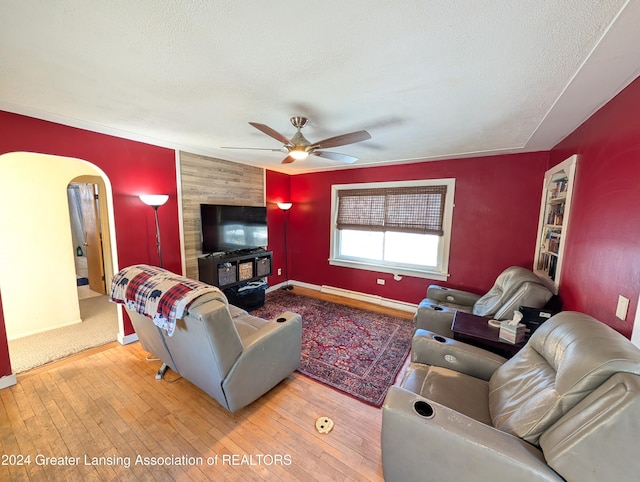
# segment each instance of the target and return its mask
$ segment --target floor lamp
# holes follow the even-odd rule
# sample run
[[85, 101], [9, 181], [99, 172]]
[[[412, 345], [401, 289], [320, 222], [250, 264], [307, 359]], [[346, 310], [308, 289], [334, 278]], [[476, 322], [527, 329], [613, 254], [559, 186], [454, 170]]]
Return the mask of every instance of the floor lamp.
[[277, 204], [279, 208], [283, 211], [284, 217], [284, 247], [285, 269], [285, 276], [287, 281], [285, 286], [280, 289], [286, 290], [290, 290], [294, 288], [289, 285], [288, 266], [287, 238], [287, 212], [292, 206], [292, 202], [278, 202]]
[[160, 230], [158, 216], [158, 208], [162, 205], [166, 203], [169, 197], [168, 195], [158, 195], [153, 194], [149, 195], [140, 195], [139, 197], [142, 202], [150, 206], [154, 209], [155, 214], [156, 236], [156, 242], [158, 254], [159, 263], [159, 267], [163, 268], [162, 257], [161, 241], [160, 234]]

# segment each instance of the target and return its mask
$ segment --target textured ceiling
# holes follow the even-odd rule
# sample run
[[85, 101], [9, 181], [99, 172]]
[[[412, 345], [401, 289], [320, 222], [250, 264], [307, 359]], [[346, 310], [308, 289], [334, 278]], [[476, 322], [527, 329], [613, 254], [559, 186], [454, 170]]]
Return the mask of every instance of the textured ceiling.
[[255, 1], [113, 0], [106, 2], [79, 0], [0, 0], [0, 109], [201, 154], [293, 173], [345, 167], [343, 163], [314, 157], [282, 167], [283, 152], [220, 149], [224, 146], [279, 148], [281, 144], [250, 126], [249, 121], [266, 124], [290, 138], [295, 132], [288, 118], [303, 114], [311, 120], [302, 133], [311, 141], [365, 128], [373, 139], [329, 150], [358, 157], [357, 167], [421, 160], [550, 149], [640, 74], [640, 0], [497, 0], [491, 1], [437, 0], [301, 0]]

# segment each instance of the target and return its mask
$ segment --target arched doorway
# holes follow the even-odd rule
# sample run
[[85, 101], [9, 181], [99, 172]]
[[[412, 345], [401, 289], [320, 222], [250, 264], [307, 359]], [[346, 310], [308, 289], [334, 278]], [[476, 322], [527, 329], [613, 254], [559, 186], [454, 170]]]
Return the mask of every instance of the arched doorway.
[[[8, 340], [81, 322], [72, 245], [71, 230], [66, 187], [72, 182], [87, 180], [103, 187], [104, 195], [100, 206], [104, 227], [105, 253], [104, 264], [107, 287], [117, 267], [117, 261], [111, 185], [107, 176], [100, 168], [84, 160], [43, 154], [19, 152], [0, 155], [0, 222], [4, 232], [0, 240], [0, 288], [2, 295], [5, 325]], [[123, 336], [122, 313], [118, 311], [119, 338]]]

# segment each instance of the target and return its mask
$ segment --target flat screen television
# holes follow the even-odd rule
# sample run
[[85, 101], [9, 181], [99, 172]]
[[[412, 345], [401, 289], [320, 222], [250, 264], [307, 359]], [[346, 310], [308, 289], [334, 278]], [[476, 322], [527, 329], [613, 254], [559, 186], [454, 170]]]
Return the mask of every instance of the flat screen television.
[[267, 246], [268, 242], [267, 235], [267, 224], [266, 207], [221, 205], [200, 204], [201, 213], [203, 253], [224, 252], [247, 250]]

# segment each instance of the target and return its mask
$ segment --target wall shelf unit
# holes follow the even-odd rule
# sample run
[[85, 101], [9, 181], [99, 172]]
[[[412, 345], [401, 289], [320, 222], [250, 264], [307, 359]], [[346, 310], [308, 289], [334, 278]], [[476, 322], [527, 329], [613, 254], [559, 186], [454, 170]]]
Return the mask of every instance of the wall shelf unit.
[[542, 195], [538, 230], [534, 262], [534, 272], [543, 279], [554, 294], [558, 293], [565, 243], [570, 212], [577, 156], [574, 155], [548, 170], [545, 174]]

